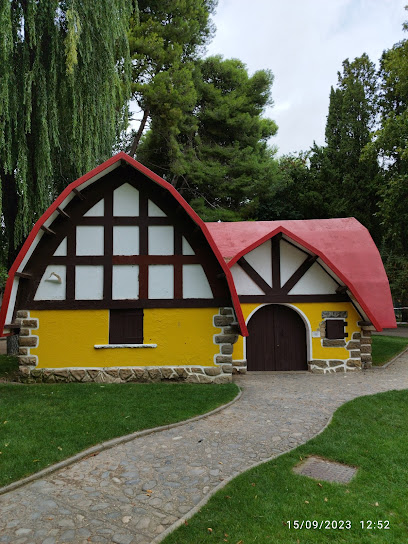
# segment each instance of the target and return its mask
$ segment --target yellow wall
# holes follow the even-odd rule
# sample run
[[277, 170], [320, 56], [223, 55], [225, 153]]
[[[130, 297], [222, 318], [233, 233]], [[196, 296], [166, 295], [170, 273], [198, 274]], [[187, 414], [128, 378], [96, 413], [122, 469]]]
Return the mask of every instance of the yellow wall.
[[[360, 328], [357, 324], [361, 317], [350, 302], [343, 302], [341, 303], [298, 303], [289, 305], [297, 308], [306, 315], [312, 331], [320, 331], [319, 325], [322, 320], [322, 311], [348, 311], [348, 316], [346, 320], [348, 324], [344, 331], [349, 334], [345, 341], [351, 340], [353, 332], [359, 332]], [[311, 338], [312, 346], [312, 354], [311, 359], [333, 359], [346, 360], [350, 356], [349, 351], [344, 348], [322, 347], [322, 338]], [[243, 338], [239, 337], [238, 341], [234, 346], [233, 360], [237, 360], [244, 359]], [[257, 307], [263, 306], [259, 304], [241, 304], [246, 323], [249, 316]]]
[[39, 347], [31, 349], [31, 355], [38, 355], [38, 368], [97, 367], [132, 366], [199, 365], [214, 366], [214, 355], [219, 352], [219, 347], [213, 343], [213, 334], [219, 334], [222, 330], [213, 326], [213, 316], [218, 314], [219, 308], [180, 308], [176, 309], [144, 309], [144, 344], [157, 344], [157, 348], [94, 349], [94, 344], [109, 344], [109, 310], [39, 310], [30, 312], [30, 317], [39, 319], [39, 329], [31, 331], [33, 335], [39, 335]]

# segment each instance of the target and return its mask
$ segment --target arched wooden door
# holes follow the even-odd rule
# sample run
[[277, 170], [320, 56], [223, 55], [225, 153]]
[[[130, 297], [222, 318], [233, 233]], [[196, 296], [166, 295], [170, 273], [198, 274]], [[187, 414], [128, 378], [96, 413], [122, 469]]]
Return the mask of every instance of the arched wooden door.
[[274, 371], [307, 370], [306, 328], [303, 321], [298, 313], [286, 306], [278, 305], [268, 305], [259, 309], [250, 319], [248, 323], [248, 330], [249, 334], [246, 345], [248, 371]]

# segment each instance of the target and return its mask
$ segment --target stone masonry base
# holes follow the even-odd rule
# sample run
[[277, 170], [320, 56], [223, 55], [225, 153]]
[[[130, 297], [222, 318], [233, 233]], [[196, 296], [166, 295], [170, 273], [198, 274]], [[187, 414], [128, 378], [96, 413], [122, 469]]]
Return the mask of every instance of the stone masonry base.
[[27, 383], [43, 382], [46, 383], [69, 382], [77, 382], [116, 383], [139, 382], [178, 381], [189, 383], [201, 383], [208, 384], [213, 383], [218, 384], [232, 382], [232, 375], [231, 368], [227, 369], [227, 372], [223, 372], [223, 368], [215, 367], [140, 367], [80, 369], [71, 368], [67, 369], [53, 369], [31, 368], [27, 366], [20, 366], [20, 381]]

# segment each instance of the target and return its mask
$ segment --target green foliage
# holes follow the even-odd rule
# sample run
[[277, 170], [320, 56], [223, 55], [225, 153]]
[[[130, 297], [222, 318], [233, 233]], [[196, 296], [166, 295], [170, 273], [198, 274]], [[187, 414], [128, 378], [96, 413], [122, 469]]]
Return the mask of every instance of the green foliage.
[[368, 152], [376, 151], [382, 160], [383, 168], [383, 184], [380, 194], [381, 199], [379, 216], [382, 222], [382, 242], [381, 251], [389, 278], [394, 299], [405, 305], [408, 304], [408, 239], [407, 235], [408, 221], [408, 61], [408, 39], [394, 45], [390, 50], [384, 52], [381, 59], [379, 72], [380, 84], [380, 125], [375, 134], [375, 139], [371, 145], [366, 148]]
[[129, 81], [129, 57], [127, 33], [132, 4], [131, 0], [99, 0], [97, 10], [94, 3], [88, 0], [82, 2], [49, 0], [39, 2], [35, 0], [3, 0], [0, 5], [0, 63], [2, 74], [0, 81], [0, 174], [2, 189], [2, 215], [8, 248], [8, 265], [14, 258], [18, 247], [33, 225], [59, 191], [71, 181], [111, 155], [112, 147], [127, 118], [125, 104], [130, 92]]
[[325, 132], [326, 146], [320, 149], [315, 146], [311, 159], [311, 170], [313, 175], [318, 178], [326, 206], [325, 214], [332, 217], [354, 216], [369, 229], [373, 237], [378, 241], [380, 237], [379, 230], [377, 194], [380, 183], [379, 168], [376, 153], [363, 152], [372, 139], [372, 133], [376, 118], [377, 106], [377, 81], [374, 64], [370, 61], [367, 55], [363, 55], [351, 62], [347, 59], [343, 63], [343, 72], [338, 74], [338, 84], [336, 89], [331, 88], [329, 110]]
[[[3, 378], [9, 381], [18, 381], [19, 366], [19, 362], [18, 357], [14, 356], [6, 355], [0, 355], [0, 378]], [[6, 344], [7, 340], [3, 337], [2, 343]]]
[[257, 209], [257, 220], [296, 220], [320, 218], [327, 217], [327, 205], [325, 201], [323, 188], [319, 184], [319, 178], [313, 174], [309, 167], [309, 153], [300, 153], [296, 155], [285, 155], [278, 160], [278, 170], [274, 178], [274, 182], [269, 186], [269, 194], [261, 200]]
[[173, 0], [169, 2], [143, 0], [138, 2], [138, 20], [132, 20], [129, 36], [129, 41], [132, 58], [132, 94], [143, 114], [143, 119], [130, 151], [132, 155], [136, 152], [140, 139], [149, 118], [154, 126], [154, 132], [162, 135], [167, 141], [167, 150], [175, 165], [178, 159], [177, 136], [190, 127], [185, 125], [187, 112], [195, 106], [196, 94], [193, 82], [194, 61], [203, 51], [203, 47], [213, 32], [210, 17], [216, 6], [216, 0]]
[[241, 218], [239, 212], [236, 212], [227, 208], [223, 208], [210, 203], [206, 201], [204, 197], [199, 197], [197, 198], [193, 198], [190, 202], [190, 204], [203, 221], [208, 222], [212, 222], [221, 221], [225, 222], [232, 221], [239, 221]]
[[408, 256], [407, 252], [393, 248], [390, 242], [388, 246], [385, 242], [380, 248], [382, 257], [389, 281], [394, 303], [397, 306], [408, 306]]
[[380, 61], [379, 77], [380, 81], [380, 110], [381, 116], [380, 127], [376, 132], [376, 138], [373, 145], [385, 164], [384, 163], [388, 176], [408, 174], [408, 45], [408, 39], [396, 44], [389, 50], [384, 52]]
[[0, 292], [3, 292], [6, 282], [8, 278], [8, 273], [6, 268], [2, 265], [0, 265]]
[[[271, 101], [272, 74], [266, 70], [260, 70], [250, 77], [244, 64], [236, 59], [224, 60], [219, 56], [196, 61], [194, 65], [192, 99], [184, 115], [174, 126], [174, 132], [166, 130], [161, 118], [152, 118], [151, 130], [143, 140], [138, 150], [138, 159], [163, 176], [175, 186], [188, 201], [192, 201], [204, 215], [213, 219], [253, 217], [260, 201], [267, 192], [277, 170], [277, 164], [273, 156], [275, 151], [268, 147], [267, 140], [276, 133], [277, 128], [274, 122], [262, 117], [263, 110]], [[202, 210], [203, 201], [208, 210]]]
[[79, 39], [81, 31], [81, 25], [79, 16], [77, 11], [73, 9], [69, 9], [66, 13], [67, 31], [65, 42], [66, 64], [66, 69], [67, 73], [73, 75], [75, 66], [78, 64], [78, 49]]

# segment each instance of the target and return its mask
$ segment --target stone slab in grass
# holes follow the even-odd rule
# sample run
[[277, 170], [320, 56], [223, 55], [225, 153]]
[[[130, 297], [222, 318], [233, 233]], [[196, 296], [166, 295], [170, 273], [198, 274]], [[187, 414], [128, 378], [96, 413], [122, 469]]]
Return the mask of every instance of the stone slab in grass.
[[356, 467], [345, 465], [317, 457], [311, 456], [304, 461], [293, 468], [294, 472], [318, 480], [322, 480], [330, 482], [347, 483], [351, 480], [357, 471]]

